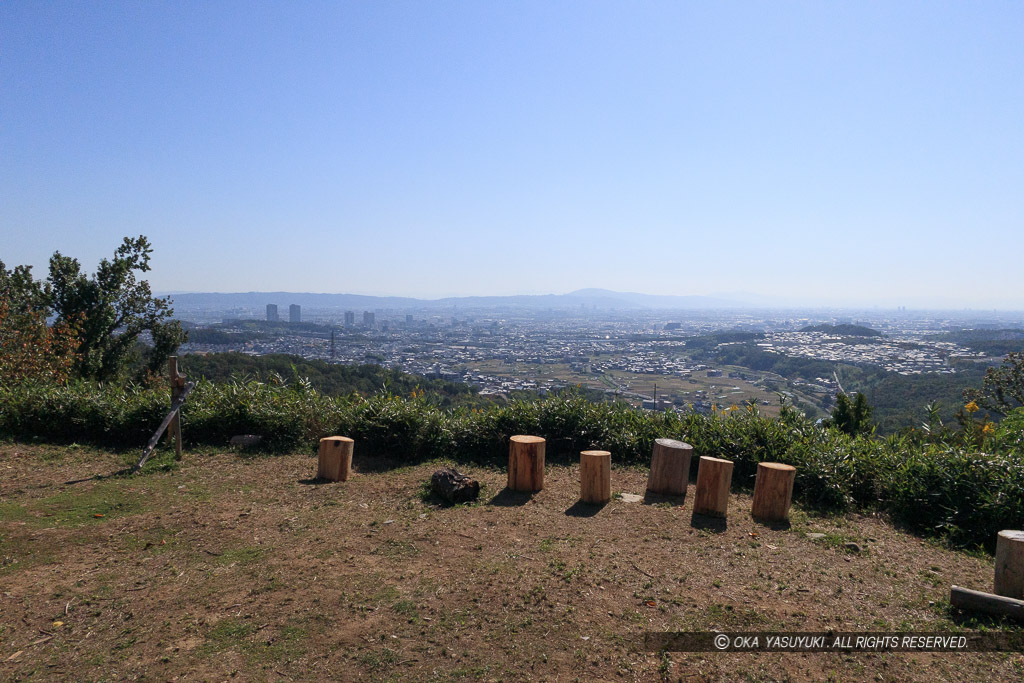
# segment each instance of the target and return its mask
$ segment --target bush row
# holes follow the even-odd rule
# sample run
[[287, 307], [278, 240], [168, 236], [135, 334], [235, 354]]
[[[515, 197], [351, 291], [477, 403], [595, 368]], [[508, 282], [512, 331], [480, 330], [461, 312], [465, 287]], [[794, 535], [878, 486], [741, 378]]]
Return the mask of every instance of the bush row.
[[[759, 416], [754, 408], [710, 415], [639, 412], [623, 404], [592, 403], [575, 394], [480, 408], [439, 409], [421, 398], [409, 399], [384, 394], [366, 398], [325, 396], [303, 383], [228, 382], [215, 384], [203, 381], [196, 386], [183, 411], [184, 438], [192, 445], [224, 446], [236, 434], [261, 434], [268, 449], [281, 451], [314, 447], [319, 437], [341, 433], [357, 440], [357, 453], [404, 464], [441, 457], [464, 463], [503, 464], [509, 436], [522, 433], [545, 436], [549, 462], [573, 462], [581, 450], [596, 448], [612, 451], [615, 464], [648, 464], [654, 438], [679, 438], [692, 444], [696, 452], [734, 460], [734, 483], [740, 487], [752, 487], [758, 461], [784, 462], [797, 466], [796, 498], [816, 510], [881, 509], [917, 530], [943, 536], [963, 545], [991, 544], [999, 530], [1024, 526], [1024, 440], [1013, 430], [1024, 427], [1024, 419], [1011, 419], [985, 445], [986, 453], [951, 440], [935, 442], [900, 435], [882, 439], [852, 437], [811, 423], [789, 409], [778, 419]], [[165, 414], [169, 402], [166, 389], [124, 388], [82, 383], [66, 386], [0, 387], [0, 434], [6, 438], [88, 443], [110, 447], [142, 447]]]

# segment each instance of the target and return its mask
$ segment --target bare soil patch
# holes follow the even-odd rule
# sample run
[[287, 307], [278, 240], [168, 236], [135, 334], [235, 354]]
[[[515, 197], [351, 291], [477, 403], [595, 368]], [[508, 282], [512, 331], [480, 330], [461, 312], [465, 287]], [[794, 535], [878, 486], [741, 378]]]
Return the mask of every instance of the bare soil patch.
[[[139, 476], [85, 479], [119, 471], [133, 455], [2, 443], [0, 450], [0, 679], [153, 680], [742, 680], [1017, 681], [1024, 678], [1022, 654], [889, 653], [823, 654], [656, 653], [639, 651], [632, 643], [646, 631], [766, 630], [915, 631], [1012, 628], [997, 621], [965, 619], [948, 608], [949, 584], [991, 590], [992, 558], [956, 552], [905, 534], [870, 516], [820, 517], [795, 509], [790, 528], [763, 526], [750, 518], [750, 496], [733, 495], [727, 524], [692, 516], [692, 488], [685, 500], [614, 501], [602, 507], [580, 505], [578, 467], [548, 467], [544, 491], [531, 496], [507, 492], [504, 471], [461, 467], [484, 484], [480, 504], [442, 508], [422, 488], [440, 462], [392, 469], [355, 455], [356, 474], [346, 484], [315, 481], [316, 459], [309, 454], [248, 458], [235, 453], [189, 454], [175, 469], [155, 465]], [[612, 469], [612, 492], [644, 494], [646, 470]]]

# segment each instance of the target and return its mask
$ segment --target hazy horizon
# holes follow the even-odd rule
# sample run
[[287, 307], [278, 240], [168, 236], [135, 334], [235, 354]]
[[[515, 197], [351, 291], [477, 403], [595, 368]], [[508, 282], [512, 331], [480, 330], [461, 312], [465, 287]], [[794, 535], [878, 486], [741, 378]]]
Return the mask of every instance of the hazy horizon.
[[0, 257], [7, 266], [30, 264], [40, 278], [53, 251], [79, 258], [89, 272], [128, 235], [146, 234], [154, 246], [152, 287], [163, 292], [315, 291], [417, 297], [545, 295], [591, 288], [674, 296], [721, 296], [723, 292], [830, 307], [1024, 310], [1024, 49], [1024, 23], [1019, 5], [909, 2], [894, 4], [734, 4], [678, 2], [370, 3], [40, 3], [0, 3], [0, 188]]
[[[486, 302], [491, 299], [550, 298], [556, 297], [569, 299], [572, 295], [621, 297], [624, 305], [630, 297], [638, 299], [701, 299], [692, 305], [654, 305], [638, 306], [635, 310], [687, 311], [766, 310], [770, 311], [791, 310], [850, 312], [892, 311], [936, 313], [947, 312], [951, 313], [964, 312], [1012, 314], [1024, 314], [1024, 308], [1009, 308], [951, 307], [933, 306], [923, 303], [917, 305], [862, 302], [840, 303], [779, 297], [769, 297], [747, 292], [721, 292], [708, 295], [665, 295], [647, 292], [619, 292], [597, 288], [582, 288], [568, 292], [549, 292], [537, 294], [497, 295], [472, 295], [437, 297], [426, 297], [407, 294], [387, 294], [379, 295], [354, 292], [304, 292], [280, 290], [276, 291], [252, 290], [244, 292], [223, 292], [168, 290], [153, 292], [158, 296], [224, 296], [261, 296], [260, 301], [247, 302], [255, 306], [275, 303], [282, 307], [295, 302], [296, 297], [350, 297], [357, 298], [407, 300], [429, 304], [441, 301], [484, 300], [484, 305], [497, 305]], [[345, 304], [356, 308], [363, 304]], [[715, 305], [719, 301], [726, 305]], [[562, 305], [569, 305], [567, 300]]]

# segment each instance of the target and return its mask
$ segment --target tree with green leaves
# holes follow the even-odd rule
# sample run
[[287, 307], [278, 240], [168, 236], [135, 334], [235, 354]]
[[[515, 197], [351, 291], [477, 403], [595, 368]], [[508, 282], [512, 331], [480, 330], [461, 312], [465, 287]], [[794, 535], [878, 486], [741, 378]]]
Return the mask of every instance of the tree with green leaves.
[[0, 261], [0, 380], [13, 384], [25, 382], [62, 383], [69, 379], [75, 360], [77, 330], [75, 325], [65, 323], [51, 326], [47, 324], [46, 295], [44, 285], [32, 278], [30, 266], [19, 266], [10, 271]]
[[32, 277], [31, 266], [20, 265], [11, 270], [7, 270], [4, 263], [0, 260], [0, 301], [5, 302], [10, 313], [21, 314], [47, 309], [47, 294], [43, 284]]
[[964, 391], [964, 399], [1001, 416], [1005, 416], [1015, 409], [1024, 406], [1024, 351], [1009, 353], [998, 368], [993, 367], [987, 370], [980, 389], [968, 389]]
[[[139, 336], [148, 331], [154, 344], [144, 357], [146, 369], [155, 373], [161, 371], [167, 360], [187, 338], [179, 323], [173, 320], [169, 298], [154, 298], [148, 282], [138, 279], [136, 273], [149, 272], [152, 249], [147, 238], [141, 235], [136, 238], [126, 237], [111, 259], [102, 259], [94, 275], [83, 274], [79, 260], [56, 253], [50, 258], [48, 278], [39, 282], [32, 277], [30, 266], [18, 266], [10, 271], [0, 262], [0, 301], [3, 305], [10, 349], [27, 349], [40, 346], [45, 338], [46, 318], [55, 317], [52, 328], [63, 335], [60, 348], [65, 348], [69, 331], [73, 331], [74, 345], [66, 355], [70, 362], [72, 374], [78, 377], [108, 381], [126, 374], [129, 362], [138, 359]], [[48, 358], [44, 353], [25, 357]]]
[[171, 320], [170, 298], [153, 298], [148, 281], [137, 279], [136, 272], [149, 272], [152, 249], [147, 238], [141, 235], [136, 238], [126, 237], [111, 259], [103, 259], [92, 276], [83, 274], [79, 261], [56, 252], [50, 259], [46, 292], [49, 305], [57, 317], [57, 322], [80, 320], [79, 342], [76, 369], [79, 376], [101, 380], [111, 380], [122, 374], [141, 334], [148, 330], [155, 341], [147, 363], [150, 370], [156, 372], [187, 338], [178, 321]]
[[830, 418], [825, 421], [826, 425], [837, 429], [852, 436], [871, 433], [872, 429], [871, 419], [872, 409], [863, 393], [857, 393], [852, 401], [846, 393], [839, 392], [837, 396]]

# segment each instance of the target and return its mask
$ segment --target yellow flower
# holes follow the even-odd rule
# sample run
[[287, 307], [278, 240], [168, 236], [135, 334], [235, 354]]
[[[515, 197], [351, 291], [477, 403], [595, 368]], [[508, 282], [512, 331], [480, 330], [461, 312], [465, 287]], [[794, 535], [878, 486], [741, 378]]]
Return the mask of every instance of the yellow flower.
[[738, 406], [734, 404], [730, 406], [731, 407], [727, 410], [730, 412], [733, 411], [738, 410]]
[[994, 429], [991, 423], [987, 422], [983, 426], [981, 430], [982, 434], [988, 435], [994, 432]]
[[976, 402], [972, 400], [964, 406], [964, 410], [969, 414], [971, 414], [979, 410], [979, 408]]

